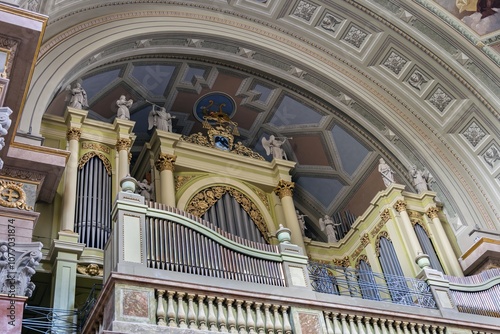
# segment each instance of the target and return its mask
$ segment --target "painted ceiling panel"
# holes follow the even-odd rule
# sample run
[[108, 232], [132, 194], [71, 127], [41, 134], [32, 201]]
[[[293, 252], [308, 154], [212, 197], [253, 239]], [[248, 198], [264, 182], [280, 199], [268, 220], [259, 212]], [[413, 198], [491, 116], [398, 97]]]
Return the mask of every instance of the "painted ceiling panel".
[[335, 179], [330, 178], [310, 177], [306, 176], [302, 176], [297, 179], [296, 184], [315, 198], [322, 204], [325, 209], [329, 207], [329, 206], [335, 199], [344, 186], [342, 183]]
[[118, 78], [122, 69], [118, 68], [113, 70], [103, 72], [90, 76], [86, 78], [82, 81], [82, 86], [86, 88], [87, 96], [89, 103], [93, 99], [95, 95], [101, 91], [108, 85]]
[[313, 124], [318, 124], [322, 120], [323, 116], [319, 113], [311, 108], [300, 102], [286, 95], [281, 102], [278, 107], [270, 122], [272, 124], [277, 127], [282, 127], [298, 125]]
[[331, 165], [328, 158], [328, 154], [319, 134], [315, 136], [307, 135], [302, 136], [294, 135], [292, 140], [289, 140], [299, 164], [302, 165], [314, 165], [327, 166]]
[[340, 126], [336, 125], [332, 128], [331, 132], [337, 148], [338, 154], [341, 160], [343, 168], [351, 177], [360, 165], [363, 160], [365, 159], [369, 152], [364, 145], [359, 142]]
[[159, 64], [153, 65], [148, 64], [146, 65], [135, 65], [130, 75], [137, 80], [143, 88], [144, 88], [154, 96], [163, 96], [168, 85], [170, 81], [175, 68], [174, 66], [160, 65]]

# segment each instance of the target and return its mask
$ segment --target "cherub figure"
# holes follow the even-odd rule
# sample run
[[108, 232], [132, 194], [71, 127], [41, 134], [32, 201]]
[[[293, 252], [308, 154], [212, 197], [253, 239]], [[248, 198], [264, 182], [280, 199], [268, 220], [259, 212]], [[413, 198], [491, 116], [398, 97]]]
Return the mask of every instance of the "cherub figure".
[[130, 114], [129, 107], [131, 107], [133, 103], [133, 99], [126, 100], [126, 97], [122, 94], [119, 99], [116, 102], [117, 107], [118, 105], [117, 118], [121, 119], [125, 119], [129, 120], [130, 118]]
[[300, 214], [299, 210], [296, 210], [297, 219], [300, 227], [301, 228], [301, 232], [302, 236], [305, 236], [305, 230], [308, 228], [305, 225], [305, 221], [304, 217], [306, 217], [306, 215], [302, 214]]

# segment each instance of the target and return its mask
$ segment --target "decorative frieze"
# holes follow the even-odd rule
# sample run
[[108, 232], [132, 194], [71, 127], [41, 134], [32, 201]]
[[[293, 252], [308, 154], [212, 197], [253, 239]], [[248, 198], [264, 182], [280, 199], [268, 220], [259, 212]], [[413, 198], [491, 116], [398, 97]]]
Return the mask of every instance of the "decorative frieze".
[[87, 142], [83, 142], [82, 144], [82, 148], [85, 149], [95, 150], [100, 151], [104, 153], [109, 154], [110, 152], [110, 148], [107, 146], [99, 143]]
[[351, 258], [356, 259], [370, 242], [369, 236], [368, 233], [366, 233], [360, 238], [360, 242], [358, 246], [354, 252], [351, 256]]
[[167, 170], [174, 171], [174, 164], [176, 160], [177, 156], [168, 154], [161, 153], [155, 163], [155, 166], [158, 171], [163, 172], [161, 171]]
[[420, 91], [422, 89], [422, 85], [423, 85], [429, 81], [423, 73], [418, 70], [415, 70], [410, 76], [407, 81], [409, 85], [416, 89]]
[[389, 209], [385, 209], [380, 213], [380, 217], [384, 223], [388, 221], [391, 217]]
[[319, 26], [323, 29], [332, 32], [336, 32], [337, 28], [338, 25], [342, 23], [342, 20], [329, 13], [327, 13], [324, 17]]
[[292, 197], [293, 196], [293, 192], [295, 185], [295, 183], [290, 181], [280, 180], [277, 187], [273, 190], [279, 197], [281, 199], [286, 196]]
[[345, 258], [339, 259], [333, 259], [332, 262], [335, 266], [348, 267], [350, 266], [350, 260], [348, 256], [343, 257]]
[[79, 128], [73, 127], [67, 130], [66, 137], [68, 141], [74, 140], [79, 141], [81, 137], [81, 129]]

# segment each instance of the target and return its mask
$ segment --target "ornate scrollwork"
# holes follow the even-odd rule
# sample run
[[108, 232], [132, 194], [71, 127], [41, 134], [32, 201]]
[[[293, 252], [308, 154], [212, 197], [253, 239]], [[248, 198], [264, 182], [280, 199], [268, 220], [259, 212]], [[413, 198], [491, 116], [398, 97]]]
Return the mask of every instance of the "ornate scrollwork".
[[387, 231], [383, 231], [377, 236], [376, 245], [376, 252], [377, 256], [380, 256], [380, 239], [383, 237], [387, 239], [387, 240], [391, 240], [389, 235]]
[[66, 137], [68, 141], [72, 140], [76, 140], [79, 141], [81, 136], [81, 129], [79, 128], [73, 127], [69, 129], [66, 134]]
[[117, 140], [116, 147], [117, 151], [126, 150], [127, 150], [131, 147], [131, 143], [132, 143], [131, 139], [127, 138], [121, 138]]
[[360, 262], [363, 261], [367, 264], [370, 265], [369, 261], [367, 257], [368, 256], [364, 254], [360, 256], [359, 255], [359, 259], [358, 257], [355, 267], [358, 271], [360, 268]]
[[104, 153], [109, 154], [110, 152], [110, 148], [107, 146], [99, 143], [87, 142], [83, 142], [82, 144], [82, 148], [85, 149], [95, 150], [100, 151]]
[[196, 144], [202, 146], [208, 147], [212, 147], [211, 143], [208, 140], [201, 132], [197, 132], [199, 133], [190, 134], [192, 135], [188, 136], [183, 135], [180, 139], [180, 141], [184, 141], [190, 143]]
[[168, 154], [161, 153], [155, 163], [156, 169], [161, 172], [162, 171], [167, 170], [174, 171], [174, 164], [176, 160], [177, 156]]
[[270, 210], [270, 206], [268, 198], [266, 194], [261, 190], [257, 188], [254, 188], [254, 191], [261, 200], [268, 210]]
[[175, 189], [176, 191], [180, 190], [183, 186], [185, 184], [194, 178], [200, 176], [198, 175], [180, 175], [175, 177]]
[[365, 248], [370, 242], [370, 239], [368, 233], [365, 233], [361, 238], [360, 240], [360, 244], [352, 255], [351, 258], [356, 259], [359, 255]]
[[269, 232], [267, 226], [261, 213], [257, 206], [246, 195], [231, 187], [225, 186], [214, 186], [205, 189], [196, 194], [187, 205], [186, 212], [190, 213], [201, 218], [224, 194], [228, 193], [238, 202], [256, 225], [264, 237], [268, 242], [268, 234]]
[[390, 211], [387, 209], [386, 209], [380, 213], [380, 217], [384, 222], [384, 223], [388, 221], [391, 217], [390, 215]]
[[5, 207], [12, 208], [16, 208], [30, 211], [33, 210], [33, 207], [27, 205], [26, 200], [26, 194], [22, 187], [24, 184], [10, 181], [0, 180], [0, 205]]
[[431, 207], [426, 211], [426, 215], [431, 219], [438, 218], [439, 210], [437, 207]]
[[403, 200], [398, 200], [394, 205], [394, 209], [395, 209], [399, 212], [405, 211], [407, 207], [407, 203]]
[[89, 160], [96, 156], [102, 161], [105, 167], [108, 174], [109, 175], [113, 174], [112, 173], [112, 168], [111, 164], [107, 158], [106, 156], [99, 152], [92, 151], [84, 154], [80, 159], [78, 165], [79, 169], [82, 169]]
[[265, 161], [264, 157], [262, 157], [259, 153], [255, 152], [251, 149], [245, 146], [240, 142], [237, 142], [234, 146], [231, 152], [233, 152], [239, 155], [246, 156], [256, 159]]
[[277, 187], [273, 190], [279, 197], [281, 199], [286, 196], [292, 197], [293, 196], [293, 192], [295, 185], [295, 183], [290, 181], [280, 180]]
[[332, 262], [335, 266], [348, 267], [350, 266], [350, 260], [348, 256], [346, 256], [342, 259], [333, 259]]
[[412, 219], [411, 221], [413, 228], [416, 225], [420, 225], [425, 232], [430, 239], [430, 232], [427, 227], [423, 224], [424, 223], [420, 221], [415, 219]]

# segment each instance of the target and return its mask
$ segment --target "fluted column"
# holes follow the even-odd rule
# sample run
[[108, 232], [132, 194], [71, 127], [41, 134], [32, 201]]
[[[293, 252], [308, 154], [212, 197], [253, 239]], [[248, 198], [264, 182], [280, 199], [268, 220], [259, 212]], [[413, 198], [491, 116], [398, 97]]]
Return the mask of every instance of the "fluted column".
[[156, 168], [160, 173], [160, 202], [169, 206], [174, 207], [176, 206], [175, 193], [175, 183], [173, 171], [174, 171], [174, 164], [176, 160], [176, 156], [168, 154], [160, 153], [159, 157], [155, 163]]
[[295, 185], [294, 182], [280, 180], [277, 186], [274, 191], [279, 197], [281, 201], [284, 213], [286, 227], [291, 230], [291, 241], [292, 243], [305, 249], [302, 235], [302, 231], [297, 218], [294, 204], [293, 199], [293, 190]]
[[122, 138], [118, 139], [116, 144], [116, 148], [118, 152], [118, 180], [120, 180], [127, 176], [130, 172], [129, 161], [129, 150], [131, 146], [131, 140], [127, 138]]
[[64, 192], [62, 207], [61, 222], [60, 231], [73, 232], [74, 230], [74, 224], [76, 205], [77, 181], [78, 166], [79, 146], [79, 142], [81, 135], [81, 128], [71, 127], [67, 132], [67, 137], [70, 154], [65, 171]]
[[435, 234], [435, 240], [440, 242], [434, 242], [435, 246], [440, 250], [440, 254], [445, 254], [446, 256], [442, 257], [442, 261], [444, 261], [447, 265], [447, 267], [450, 272], [447, 274], [459, 277], [464, 277], [463, 272], [457, 259], [447, 236], [444, 230], [438, 214], [440, 210], [436, 207], [431, 207], [426, 211], [426, 215], [430, 218], [432, 223], [431, 228]]
[[412, 225], [410, 218], [406, 210], [407, 206], [406, 202], [402, 200], [398, 200], [394, 206], [395, 209], [399, 212], [402, 222], [402, 223], [398, 225], [401, 230], [403, 237], [406, 237], [408, 242], [406, 243], [407, 249], [409, 253], [410, 258], [416, 257], [419, 252], [422, 252], [421, 247], [415, 232]]

